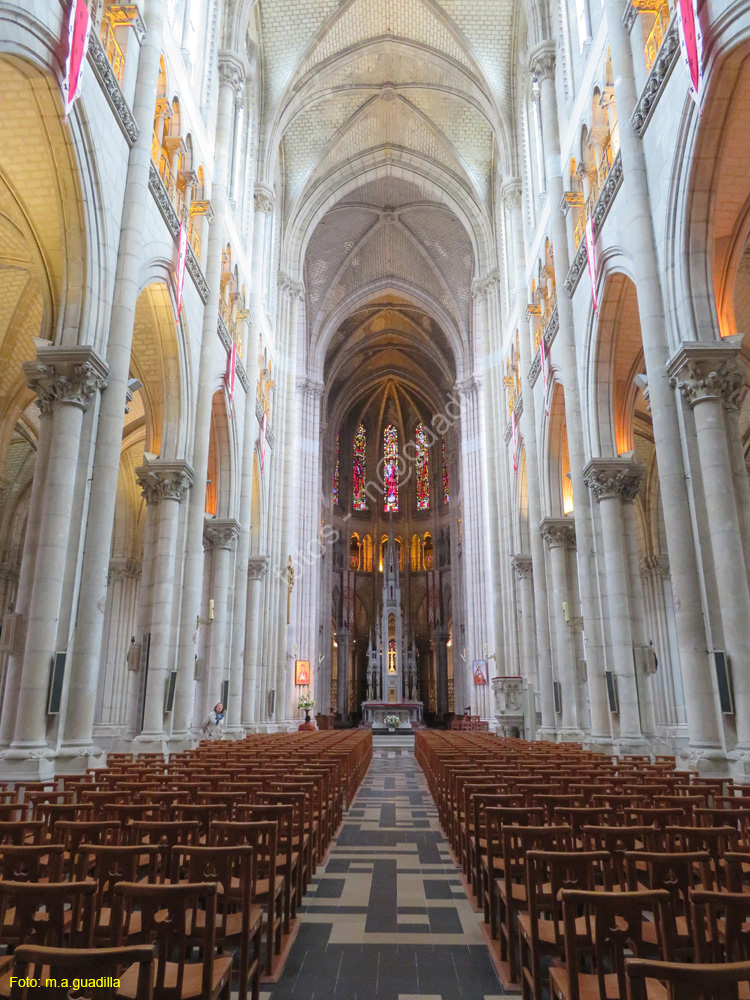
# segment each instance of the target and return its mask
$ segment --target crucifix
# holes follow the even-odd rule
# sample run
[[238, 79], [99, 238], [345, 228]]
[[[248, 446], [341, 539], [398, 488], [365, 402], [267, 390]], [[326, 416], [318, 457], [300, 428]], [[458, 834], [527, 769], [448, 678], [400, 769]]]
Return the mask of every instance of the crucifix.
[[288, 581], [287, 604], [287, 625], [290, 625], [290, 609], [291, 595], [294, 585], [295, 577], [292, 559], [292, 555], [289, 555], [287, 570]]

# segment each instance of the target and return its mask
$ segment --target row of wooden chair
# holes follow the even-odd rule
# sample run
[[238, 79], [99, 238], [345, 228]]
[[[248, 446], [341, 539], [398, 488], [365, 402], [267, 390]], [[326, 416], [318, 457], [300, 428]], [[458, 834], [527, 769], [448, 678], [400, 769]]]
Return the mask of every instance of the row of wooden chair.
[[[642, 757], [619, 759], [591, 753], [576, 745], [532, 744], [487, 735], [448, 733], [417, 733], [415, 751], [437, 806], [440, 820], [487, 927], [506, 985], [520, 982], [524, 997], [540, 1000], [548, 984], [558, 997], [625, 997], [624, 957], [626, 949], [641, 957], [665, 961], [726, 962], [750, 958], [750, 951], [709, 948], [735, 911], [750, 919], [750, 800], [741, 786], [676, 771], [674, 759]], [[631, 898], [643, 916], [635, 940], [626, 910]], [[596, 920], [588, 912], [581, 896], [565, 896], [574, 890], [595, 897]], [[705, 892], [718, 898], [710, 928]], [[548, 976], [550, 962], [568, 970], [569, 978]], [[664, 893], [656, 910], [654, 893]], [[697, 905], [703, 906], [699, 921], [695, 915]], [[568, 924], [563, 908], [568, 897]]]

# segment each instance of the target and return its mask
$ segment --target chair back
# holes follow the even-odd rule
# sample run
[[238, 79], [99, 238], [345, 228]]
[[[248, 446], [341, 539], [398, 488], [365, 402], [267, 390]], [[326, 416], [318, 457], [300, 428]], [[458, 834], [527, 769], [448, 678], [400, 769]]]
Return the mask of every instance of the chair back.
[[691, 894], [696, 961], [703, 963], [734, 962], [750, 962], [750, 895], [741, 893], [695, 890]]
[[37, 883], [45, 879], [54, 882], [63, 881], [63, 862], [64, 850], [62, 845], [0, 845], [0, 878], [4, 881]]
[[216, 882], [172, 885], [119, 882], [114, 890], [115, 906], [112, 919], [113, 931], [117, 945], [132, 932], [131, 924], [136, 905], [140, 913], [141, 925], [140, 933], [145, 943], [154, 945], [156, 952], [156, 973], [154, 979], [154, 994], [161, 1000], [181, 1000], [186, 972], [190, 963], [187, 959], [197, 942], [202, 964], [201, 996], [207, 998], [212, 995], [213, 968], [216, 948], [215, 930], [217, 886]]
[[46, 822], [42, 819], [33, 820], [25, 819], [20, 821], [0, 821], [0, 844], [13, 844], [22, 845], [30, 842], [39, 843], [43, 840]]
[[[150, 883], [156, 882], [159, 850], [158, 845], [100, 845], [82, 844], [75, 858], [75, 875], [78, 880], [91, 879], [96, 883], [94, 939], [96, 943], [109, 943], [113, 937], [110, 922], [114, 899], [114, 888], [121, 881], [134, 882], [144, 877]], [[144, 858], [146, 863], [145, 870], [143, 864]]]
[[668, 1000], [738, 1000], [740, 993], [739, 987], [742, 983], [747, 987], [741, 995], [746, 996], [750, 993], [750, 962], [744, 962], [716, 965], [701, 965], [664, 962], [630, 958], [625, 963], [629, 1000], [646, 1000], [651, 994], [647, 987], [648, 980], [656, 980], [665, 987]]
[[[57, 989], [50, 986], [44, 996], [66, 998], [74, 993], [95, 1000], [117, 1000], [120, 988], [113, 983], [119, 982], [125, 970], [137, 964], [138, 973], [134, 1000], [153, 1000], [152, 976], [154, 960], [154, 947], [147, 945], [138, 945], [129, 947], [93, 949], [61, 948], [27, 945], [19, 945], [14, 954], [14, 981], [10, 994], [11, 1000], [35, 1000], [39, 995], [39, 987], [28, 985], [29, 981], [40, 982], [43, 977], [56, 983], [64, 979], [73, 984], [73, 990], [61, 986]], [[76, 988], [76, 984], [89, 979], [111, 981], [112, 985]]]
[[562, 894], [565, 890], [575, 889], [592, 892], [602, 887], [609, 891], [612, 886], [610, 854], [603, 851], [543, 851], [531, 850], [526, 853], [526, 886], [532, 937], [537, 936], [542, 912], [547, 912], [553, 925], [555, 946], [562, 952], [564, 944]]
[[643, 887], [650, 889], [665, 889], [670, 892], [674, 915], [686, 917], [688, 932], [692, 935], [692, 916], [690, 904], [690, 893], [697, 886], [709, 890], [714, 888], [715, 880], [712, 870], [710, 855], [706, 852], [667, 853], [663, 852], [626, 852], [625, 859], [628, 890], [637, 891], [640, 883], [644, 883]]
[[[21, 943], [47, 945], [57, 947], [91, 947], [93, 931], [93, 908], [96, 885], [92, 882], [24, 883], [9, 881], [0, 881], [0, 942], [13, 946]], [[70, 923], [66, 929], [66, 913], [70, 909]]]

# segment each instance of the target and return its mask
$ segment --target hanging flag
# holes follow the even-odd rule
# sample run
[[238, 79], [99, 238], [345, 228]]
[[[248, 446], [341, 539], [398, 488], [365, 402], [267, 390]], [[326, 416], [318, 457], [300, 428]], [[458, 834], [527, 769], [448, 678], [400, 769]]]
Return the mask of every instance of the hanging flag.
[[546, 347], [543, 334], [540, 341], [540, 351], [541, 367], [543, 386], [543, 394], [545, 411], [545, 415], [549, 416], [547, 392], [547, 384], [546, 363], [545, 359]]
[[228, 357], [228, 368], [225, 376], [229, 397], [230, 406], [233, 401], [235, 386], [237, 351], [236, 345], [233, 341]]
[[595, 241], [593, 226], [593, 217], [589, 216], [586, 222], [585, 233], [586, 249], [588, 268], [591, 284], [593, 308], [595, 313], [598, 313], [598, 305], [596, 288], [597, 286], [597, 263]]
[[691, 96], [698, 106], [700, 106], [703, 86], [703, 42], [698, 13], [698, 0], [678, 0], [677, 6], [680, 43], [683, 60], [689, 74]]
[[64, 117], [68, 116], [76, 99], [80, 96], [83, 68], [88, 48], [91, 28], [91, 20], [85, 0], [72, 0], [68, 22], [68, 49], [65, 68], [65, 75], [62, 85], [64, 112]]
[[181, 220], [178, 236], [178, 261], [176, 279], [177, 319], [179, 321], [182, 305], [182, 299], [186, 268], [187, 250], [188, 243], [187, 230], [183, 222]]
[[264, 468], [266, 438], [267, 418], [264, 410], [261, 421], [261, 473], [263, 472]]

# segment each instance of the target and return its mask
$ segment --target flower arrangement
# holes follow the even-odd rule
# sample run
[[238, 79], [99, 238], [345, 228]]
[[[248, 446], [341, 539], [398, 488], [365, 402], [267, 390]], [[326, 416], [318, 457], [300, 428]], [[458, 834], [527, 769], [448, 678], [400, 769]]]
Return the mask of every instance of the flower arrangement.
[[395, 729], [399, 728], [401, 721], [400, 717], [394, 714], [390, 714], [386, 716], [384, 721], [386, 726], [390, 729], [392, 728]]
[[309, 711], [315, 707], [315, 700], [308, 695], [301, 695], [299, 702], [299, 710]]

